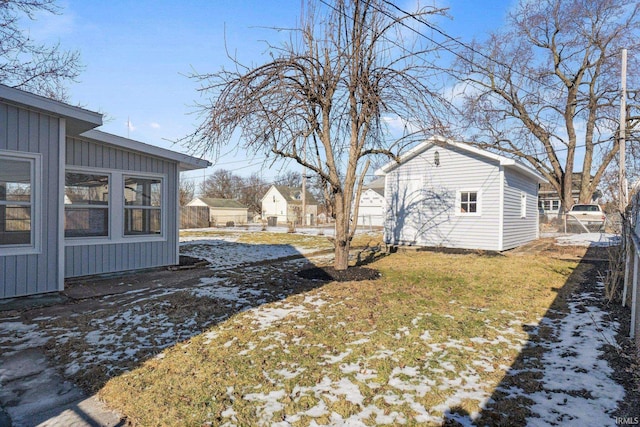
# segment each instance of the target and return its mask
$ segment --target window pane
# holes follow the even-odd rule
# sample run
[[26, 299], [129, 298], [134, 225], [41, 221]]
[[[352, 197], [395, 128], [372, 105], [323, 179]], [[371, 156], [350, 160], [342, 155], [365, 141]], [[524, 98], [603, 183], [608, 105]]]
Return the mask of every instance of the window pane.
[[108, 208], [71, 208], [69, 207], [65, 209], [65, 237], [85, 237], [108, 236]]
[[125, 187], [124, 191], [125, 197], [125, 205], [130, 206], [144, 206], [161, 207], [161, 179], [148, 179], [136, 177], [130, 177], [125, 179]]
[[28, 244], [31, 242], [31, 207], [7, 205], [0, 205], [0, 246], [5, 245]]
[[0, 201], [16, 201], [29, 203], [31, 200], [31, 162], [27, 160], [12, 159], [6, 158], [0, 158]]
[[125, 208], [125, 235], [136, 235], [161, 234], [161, 209]]
[[460, 213], [477, 213], [478, 196], [478, 192], [460, 192]]
[[67, 172], [65, 176], [65, 205], [108, 205], [109, 183], [109, 177], [106, 175], [97, 175], [77, 173], [71, 173]]

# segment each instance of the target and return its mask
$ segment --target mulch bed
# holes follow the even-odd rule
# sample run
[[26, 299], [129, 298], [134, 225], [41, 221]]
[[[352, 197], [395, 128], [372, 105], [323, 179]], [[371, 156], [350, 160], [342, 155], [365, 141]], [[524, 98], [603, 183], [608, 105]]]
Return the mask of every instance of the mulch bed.
[[324, 281], [336, 281], [340, 282], [351, 281], [375, 280], [382, 276], [377, 270], [369, 268], [356, 266], [343, 270], [336, 270], [334, 267], [328, 266], [323, 267], [315, 267], [302, 270], [297, 273], [298, 276], [305, 279]]

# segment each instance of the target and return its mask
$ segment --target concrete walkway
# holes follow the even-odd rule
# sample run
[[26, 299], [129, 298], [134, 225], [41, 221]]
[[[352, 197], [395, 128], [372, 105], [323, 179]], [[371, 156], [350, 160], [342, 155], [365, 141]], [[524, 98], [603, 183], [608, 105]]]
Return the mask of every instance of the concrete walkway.
[[77, 387], [60, 376], [50, 364], [40, 348], [28, 348], [10, 354], [0, 356], [0, 403], [4, 409], [4, 414], [0, 414], [0, 426], [26, 427], [37, 426], [119, 426], [124, 424], [119, 415], [110, 411], [93, 396], [87, 396]]

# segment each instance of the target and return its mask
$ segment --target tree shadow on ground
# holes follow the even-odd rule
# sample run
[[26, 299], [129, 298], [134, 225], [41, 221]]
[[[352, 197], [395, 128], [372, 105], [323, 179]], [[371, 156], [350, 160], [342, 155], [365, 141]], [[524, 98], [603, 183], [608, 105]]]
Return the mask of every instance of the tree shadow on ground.
[[[11, 304], [0, 305], [0, 320], [10, 319], [25, 332], [17, 342], [11, 331], [0, 330], [0, 367], [5, 357], [20, 357], [15, 351], [36, 349], [46, 355], [46, 364], [41, 367], [43, 371], [54, 365], [60, 377], [71, 381], [89, 395], [101, 389], [109, 379], [134, 369], [168, 348], [199, 334], [218, 323], [223, 322], [235, 314], [323, 286], [325, 282], [300, 278], [296, 273], [310, 263], [302, 254], [289, 245], [269, 245], [271, 253], [286, 254], [283, 258], [242, 263], [238, 259], [223, 268], [213, 265], [182, 270], [160, 268], [139, 272], [73, 279], [67, 282], [65, 291], [53, 298], [46, 299], [22, 298]], [[30, 383], [17, 372], [3, 376], [0, 382], [3, 393], [0, 397], [0, 404], [12, 418], [22, 413], [20, 409], [25, 403], [21, 399]], [[259, 245], [245, 245], [238, 243], [229, 243], [216, 248], [231, 254], [260, 250]], [[29, 418], [29, 422], [46, 422]], [[38, 366], [31, 366], [31, 370], [38, 370]], [[57, 415], [49, 412], [48, 418]]]
[[[558, 294], [538, 326], [525, 326], [529, 337], [517, 358], [492, 394], [485, 408], [474, 418], [453, 410], [448, 425], [467, 425], [471, 422], [477, 425], [502, 426], [525, 426], [533, 419], [543, 417], [539, 422], [561, 425], [579, 422], [565, 406], [571, 406], [573, 397], [589, 400], [603, 394], [595, 383], [576, 384], [575, 373], [580, 374], [582, 368], [576, 361], [578, 355], [569, 343], [563, 343], [563, 353], [557, 358], [553, 379], [549, 377], [546, 355], [550, 353], [554, 343], [560, 343], [562, 337], [558, 335], [558, 327], [569, 312], [568, 303], [572, 303], [575, 310], [584, 314], [585, 325], [576, 325], [570, 336], [577, 337], [592, 330], [599, 331], [604, 323], [619, 322], [620, 328], [614, 343], [605, 339], [600, 349], [602, 356], [614, 370], [612, 377], [626, 389], [626, 399], [606, 414], [602, 414], [613, 426], [620, 417], [640, 417], [640, 410], [634, 402], [639, 401], [638, 382], [630, 379], [626, 373], [632, 364], [628, 357], [633, 347], [628, 338], [629, 314], [623, 308], [605, 302], [602, 288], [596, 284], [602, 280], [600, 276], [608, 267], [605, 248], [590, 247], [562, 288], [552, 290]], [[591, 307], [598, 307], [608, 314], [593, 328], [582, 328], [587, 324], [597, 322], [590, 314]], [[542, 395], [546, 401], [543, 405], [546, 413], [534, 413], [531, 409], [535, 402], [531, 396], [536, 393], [538, 403]], [[590, 294], [594, 296], [583, 300], [581, 296]]]

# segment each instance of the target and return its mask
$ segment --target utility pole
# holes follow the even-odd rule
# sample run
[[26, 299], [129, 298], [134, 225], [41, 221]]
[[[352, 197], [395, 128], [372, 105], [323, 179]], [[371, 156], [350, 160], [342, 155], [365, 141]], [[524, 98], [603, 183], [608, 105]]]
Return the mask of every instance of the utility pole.
[[[306, 168], [304, 165], [302, 168], [302, 226], [304, 227], [307, 225], [306, 222]], [[303, 142], [303, 159], [306, 164], [306, 138]]]
[[620, 112], [619, 135], [619, 184], [620, 188], [619, 197], [619, 206], [620, 212], [624, 212], [627, 205], [627, 194], [626, 171], [626, 126], [627, 114], [626, 101], [627, 91], [626, 87], [627, 49], [622, 49], [621, 80], [621, 93]]

